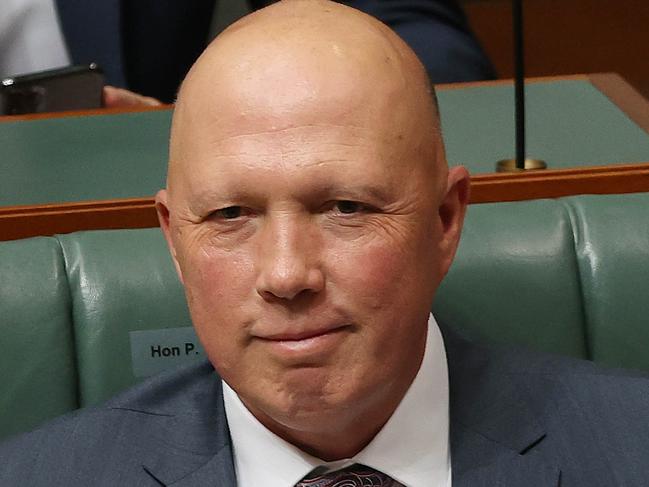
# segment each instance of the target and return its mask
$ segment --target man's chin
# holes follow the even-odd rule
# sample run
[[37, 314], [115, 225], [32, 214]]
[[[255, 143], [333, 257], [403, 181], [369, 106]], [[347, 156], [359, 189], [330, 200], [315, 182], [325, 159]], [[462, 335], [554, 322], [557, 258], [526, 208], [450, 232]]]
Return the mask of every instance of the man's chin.
[[293, 380], [290, 386], [282, 387], [283, 391], [291, 391], [287, 394], [278, 393], [274, 396], [257, 394], [256, 397], [273, 398], [272, 402], [265, 401], [261, 404], [254, 400], [252, 401], [242, 400], [250, 412], [263, 424], [273, 431], [278, 428], [314, 433], [333, 428], [335, 423], [340, 423], [346, 411], [351, 412], [358, 403], [357, 399], [339, 389], [334, 393], [329, 392], [322, 382], [322, 374], [314, 369], [304, 369], [301, 373], [303, 378], [312, 380], [296, 386]]

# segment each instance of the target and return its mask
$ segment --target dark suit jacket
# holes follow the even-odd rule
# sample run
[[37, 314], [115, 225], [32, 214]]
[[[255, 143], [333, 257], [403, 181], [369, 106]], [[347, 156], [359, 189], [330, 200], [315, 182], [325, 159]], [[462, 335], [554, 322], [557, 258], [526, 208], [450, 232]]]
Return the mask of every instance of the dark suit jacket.
[[[98, 1], [76, 0], [56, 0], [62, 28], [73, 64], [96, 62], [104, 69], [108, 84], [124, 87], [169, 103], [173, 101], [178, 87], [185, 74], [206, 45], [215, 0], [104, 0]], [[470, 30], [463, 12], [455, 0], [349, 0], [342, 2], [369, 13], [389, 25], [406, 40], [420, 57], [434, 82], [468, 81], [495, 77], [493, 69]], [[249, 0], [253, 8], [260, 8], [268, 0]]]
[[[601, 369], [589, 362], [518, 352], [489, 350], [466, 342], [445, 332], [450, 378], [451, 445], [454, 486], [587, 487], [649, 486], [649, 380], [639, 373]], [[7, 486], [232, 486], [236, 485], [228, 426], [225, 417], [220, 380], [208, 362], [154, 378], [117, 397], [102, 407], [75, 412], [31, 433], [14, 438], [0, 447], [0, 486]]]

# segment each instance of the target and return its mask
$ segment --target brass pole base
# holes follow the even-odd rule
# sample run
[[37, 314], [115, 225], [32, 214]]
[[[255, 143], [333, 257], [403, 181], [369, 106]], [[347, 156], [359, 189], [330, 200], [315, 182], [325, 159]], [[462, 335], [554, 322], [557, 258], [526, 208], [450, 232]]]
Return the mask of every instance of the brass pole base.
[[525, 159], [524, 164], [525, 165], [524, 169], [516, 168], [516, 159], [505, 159], [497, 162], [496, 167], [496, 172], [521, 172], [533, 170], [542, 170], [548, 168], [545, 162], [541, 160], [533, 159]]

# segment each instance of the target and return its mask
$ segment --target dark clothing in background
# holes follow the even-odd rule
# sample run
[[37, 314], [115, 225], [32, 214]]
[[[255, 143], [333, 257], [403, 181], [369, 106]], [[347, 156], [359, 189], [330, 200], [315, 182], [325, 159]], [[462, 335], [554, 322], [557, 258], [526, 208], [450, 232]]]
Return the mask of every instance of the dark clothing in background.
[[[103, 68], [108, 83], [168, 102], [172, 102], [182, 79], [206, 45], [215, 5], [215, 0], [104, 0], [97, 2], [82, 0], [56, 0], [60, 21], [70, 56], [73, 64], [96, 62]], [[343, 3], [371, 14], [394, 29], [418, 54], [434, 82], [457, 82], [494, 78], [495, 72], [469, 28], [464, 13], [455, 0], [348, 0]], [[263, 7], [266, 2], [262, 0], [248, 0], [253, 8]]]

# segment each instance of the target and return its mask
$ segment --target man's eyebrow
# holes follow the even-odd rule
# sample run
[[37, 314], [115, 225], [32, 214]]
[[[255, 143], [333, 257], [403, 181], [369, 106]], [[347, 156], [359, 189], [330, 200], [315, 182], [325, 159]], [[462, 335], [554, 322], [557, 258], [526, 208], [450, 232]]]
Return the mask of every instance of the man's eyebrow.
[[193, 191], [187, 201], [188, 208], [194, 215], [201, 215], [212, 210], [217, 209], [217, 207], [227, 203], [227, 199], [233, 200], [233, 195], [227, 195], [220, 191], [216, 191], [213, 189], [205, 189], [203, 190], [199, 190]]
[[[305, 198], [338, 199], [361, 200], [368, 199], [377, 204], [388, 204], [394, 201], [389, 188], [366, 184], [322, 184], [308, 192]], [[221, 190], [207, 189], [194, 192], [189, 205], [190, 209], [196, 214], [211, 210], [216, 205], [225, 204], [256, 200], [259, 204], [264, 198], [257, 194], [246, 192], [238, 188], [233, 191], [229, 191], [225, 188]]]
[[202, 205], [200, 206], [209, 205], [211, 201], [234, 200], [242, 198], [245, 194], [242, 190], [230, 191], [226, 188], [217, 189], [211, 188], [209, 189], [197, 190], [192, 193], [191, 201], [195, 205]]
[[369, 196], [371, 199], [383, 204], [391, 202], [393, 198], [391, 196], [389, 189], [384, 187], [366, 184], [359, 184], [357, 185], [352, 183], [348, 185], [336, 185], [330, 184], [324, 185], [318, 188], [318, 193], [325, 195], [340, 195], [341, 197], [360, 198]]

